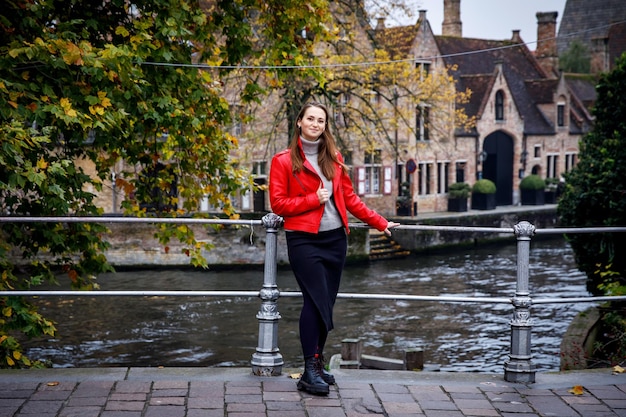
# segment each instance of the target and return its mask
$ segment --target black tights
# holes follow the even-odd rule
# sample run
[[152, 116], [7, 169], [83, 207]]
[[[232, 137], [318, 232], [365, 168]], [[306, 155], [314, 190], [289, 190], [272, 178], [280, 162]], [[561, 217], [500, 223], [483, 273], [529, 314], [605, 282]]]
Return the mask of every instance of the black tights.
[[318, 310], [310, 297], [305, 295], [304, 302], [301, 312], [299, 324], [300, 339], [304, 357], [305, 359], [313, 357], [317, 353], [322, 353], [328, 334], [325, 324], [320, 315]]

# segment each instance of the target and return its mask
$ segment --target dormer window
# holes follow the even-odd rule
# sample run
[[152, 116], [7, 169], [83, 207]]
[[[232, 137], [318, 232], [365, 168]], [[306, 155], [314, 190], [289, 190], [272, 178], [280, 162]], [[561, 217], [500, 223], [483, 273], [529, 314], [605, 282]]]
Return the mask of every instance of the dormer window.
[[422, 81], [427, 78], [430, 72], [430, 69], [431, 63], [427, 61], [416, 61], [416, 69], [419, 71], [420, 75], [420, 80], [423, 80]]
[[561, 127], [565, 126], [565, 104], [563, 103], [558, 103], [557, 106], [557, 126]]
[[500, 90], [496, 92], [495, 99], [495, 120], [498, 121], [503, 121], [504, 119], [504, 94], [502, 90]]

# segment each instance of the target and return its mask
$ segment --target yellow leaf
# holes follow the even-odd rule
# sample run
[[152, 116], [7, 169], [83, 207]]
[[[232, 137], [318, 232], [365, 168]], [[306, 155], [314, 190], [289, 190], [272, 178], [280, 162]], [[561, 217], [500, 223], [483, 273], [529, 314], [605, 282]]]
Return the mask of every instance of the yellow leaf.
[[1, 344], [9, 337], [5, 335], [4, 335], [0, 337], [0, 344]]
[[17, 351], [14, 351], [13, 354], [13, 358], [18, 361], [22, 358], [22, 356], [21, 352]]
[[12, 358], [11, 358], [7, 356], [6, 359], [8, 365], [10, 366], [14, 366], [15, 364], [15, 363]]
[[579, 385], [577, 385], [568, 391], [568, 392], [575, 395], [583, 395], [584, 391], [584, 390], [583, 386]]
[[37, 168], [46, 170], [48, 163], [42, 158], [37, 161]]
[[51, 382], [49, 382], [45, 385], [50, 386], [58, 386], [59, 384], [59, 382], [55, 381]]
[[625, 369], [618, 365], [617, 365], [613, 367], [613, 372], [616, 373], [624, 373]]
[[12, 307], [5, 307], [2, 311], [3, 315], [6, 317], [10, 317], [12, 314]]

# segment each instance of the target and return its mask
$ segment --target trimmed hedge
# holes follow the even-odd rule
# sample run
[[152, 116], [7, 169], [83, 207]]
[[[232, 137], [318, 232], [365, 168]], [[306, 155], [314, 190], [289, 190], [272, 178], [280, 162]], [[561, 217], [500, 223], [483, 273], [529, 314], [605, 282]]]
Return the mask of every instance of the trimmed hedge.
[[494, 182], [488, 179], [480, 179], [475, 182], [472, 188], [472, 193], [483, 194], [496, 194], [496, 186]]

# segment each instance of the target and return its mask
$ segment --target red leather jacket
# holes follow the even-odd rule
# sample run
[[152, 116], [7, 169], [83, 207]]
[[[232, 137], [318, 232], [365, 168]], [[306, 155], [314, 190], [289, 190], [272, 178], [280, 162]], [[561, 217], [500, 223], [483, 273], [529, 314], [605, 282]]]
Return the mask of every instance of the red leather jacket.
[[[323, 207], [320, 203], [316, 192], [322, 183], [321, 179], [309, 162], [305, 160], [303, 171], [296, 173], [292, 172], [290, 150], [284, 150], [274, 156], [271, 163], [269, 185], [270, 204], [273, 212], [283, 217], [285, 230], [290, 230], [317, 233], [323, 213]], [[370, 226], [380, 231], [386, 229], [388, 223], [386, 219], [366, 206], [354, 191], [350, 178], [337, 163], [336, 174], [333, 180], [333, 195], [335, 203], [345, 229], [349, 234], [347, 211]], [[342, 156], [338, 155], [342, 162]]]

